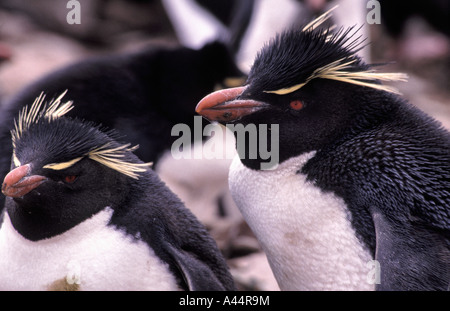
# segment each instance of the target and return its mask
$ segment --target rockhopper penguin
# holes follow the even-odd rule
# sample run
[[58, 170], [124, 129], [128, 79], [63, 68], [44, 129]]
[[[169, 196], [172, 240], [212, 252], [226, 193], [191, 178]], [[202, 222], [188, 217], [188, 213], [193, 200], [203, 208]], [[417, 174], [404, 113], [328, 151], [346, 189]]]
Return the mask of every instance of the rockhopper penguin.
[[260, 169], [266, 159], [259, 155], [251, 159], [247, 151], [230, 166], [229, 185], [234, 199], [265, 251], [281, 290], [448, 290], [450, 280], [450, 134], [436, 121], [401, 98], [393, 88], [383, 85], [381, 81], [404, 80], [403, 74], [378, 73], [355, 54], [361, 44], [355, 29], [325, 30], [318, 27], [331, 13], [328, 12], [300, 30], [289, 30], [278, 35], [258, 53], [245, 86], [214, 92], [200, 101], [195, 111], [208, 119], [230, 124], [257, 125], [267, 124], [273, 130], [278, 126], [279, 163], [271, 169]]
[[[125, 135], [131, 144], [141, 146], [135, 153], [141, 160], [156, 164], [162, 154], [169, 149], [177, 137], [171, 136], [171, 130], [174, 125], [181, 123], [194, 127], [194, 107], [202, 97], [214, 90], [216, 86], [230, 87], [235, 84], [234, 79], [243, 76], [235, 64], [233, 57], [224, 43], [212, 42], [196, 50], [183, 47], [167, 47], [152, 45], [136, 52], [95, 57], [72, 64], [45, 75], [24, 88], [6, 101], [0, 111], [0, 181], [8, 172], [11, 156], [11, 139], [9, 131], [13, 125], [14, 119], [22, 108], [31, 103], [43, 91], [51, 98], [55, 98], [68, 89], [65, 99], [77, 102], [77, 109], [68, 112], [68, 116], [80, 118], [115, 129], [120, 135]], [[0, 196], [0, 206], [3, 206], [4, 196]]]
[[1, 191], [7, 196], [3, 218], [0, 229], [0, 290], [234, 290], [234, 283], [224, 260], [215, 243], [206, 230], [183, 204], [160, 180], [157, 175], [132, 153], [136, 149], [129, 144], [120, 144], [118, 134], [89, 122], [62, 116], [72, 109], [72, 102], [62, 103], [63, 94], [48, 104], [44, 104], [44, 94], [37, 98], [33, 105], [22, 110], [12, 131], [13, 151], [11, 170], [4, 179]]

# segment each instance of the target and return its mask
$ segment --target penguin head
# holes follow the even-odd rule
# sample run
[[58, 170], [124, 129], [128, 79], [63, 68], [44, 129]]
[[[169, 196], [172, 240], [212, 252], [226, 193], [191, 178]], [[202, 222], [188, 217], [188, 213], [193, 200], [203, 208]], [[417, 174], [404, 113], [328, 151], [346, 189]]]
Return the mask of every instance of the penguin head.
[[140, 162], [131, 152], [135, 149], [117, 142], [117, 135], [111, 131], [105, 131], [89, 122], [61, 117], [72, 108], [71, 102], [60, 104], [63, 94], [49, 105], [43, 105], [44, 96], [40, 96], [30, 108], [26, 107], [20, 114], [12, 131], [13, 147], [13, 158], [11, 170], [4, 179], [2, 186], [2, 193], [11, 198], [6, 204], [8, 214], [16, 230], [29, 240], [38, 240], [60, 234], [85, 220], [106, 207], [117, 208], [122, 203], [131, 184], [143, 172], [149, 164]]
[[[292, 29], [279, 34], [261, 49], [256, 57], [245, 85], [241, 87], [226, 89], [212, 93], [201, 100], [196, 107], [197, 113], [212, 121], [231, 124], [240, 123], [244, 125], [255, 124], [257, 128], [266, 123], [270, 131], [275, 123], [279, 128], [279, 158], [281, 162], [293, 156], [321, 148], [347, 131], [358, 118], [364, 106], [387, 93], [397, 93], [394, 89], [379, 82], [385, 80], [403, 80], [405, 75], [378, 73], [360, 59], [356, 54], [361, 47], [362, 42], [357, 35], [358, 30], [354, 28], [343, 29], [333, 32], [329, 29], [319, 29], [318, 26], [328, 17], [328, 13], [300, 29]], [[251, 160], [244, 157], [241, 161], [249, 167], [257, 169], [262, 159]]]

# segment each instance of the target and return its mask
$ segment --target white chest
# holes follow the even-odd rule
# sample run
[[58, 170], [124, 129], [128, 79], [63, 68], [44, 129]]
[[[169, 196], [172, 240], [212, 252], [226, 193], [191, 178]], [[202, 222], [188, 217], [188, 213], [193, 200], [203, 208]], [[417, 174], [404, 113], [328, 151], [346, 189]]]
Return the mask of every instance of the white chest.
[[307, 176], [297, 173], [308, 160], [314, 156], [313, 152], [282, 162], [275, 170], [257, 171], [246, 168], [236, 156], [230, 168], [229, 182], [232, 195], [248, 224], [254, 232], [267, 256], [273, 272], [282, 290], [372, 290], [374, 286], [369, 279], [371, 256], [358, 240], [350, 223], [350, 216], [342, 199], [331, 193], [325, 193], [306, 180]]
[[66, 288], [81, 290], [174, 290], [178, 289], [175, 279], [170, 272], [166, 264], [162, 262], [144, 242], [134, 240], [129, 236], [106, 225], [111, 217], [112, 210], [106, 209], [61, 235], [45, 240], [34, 242], [25, 239], [14, 230], [7, 213], [0, 231], [0, 290], [56, 290]]

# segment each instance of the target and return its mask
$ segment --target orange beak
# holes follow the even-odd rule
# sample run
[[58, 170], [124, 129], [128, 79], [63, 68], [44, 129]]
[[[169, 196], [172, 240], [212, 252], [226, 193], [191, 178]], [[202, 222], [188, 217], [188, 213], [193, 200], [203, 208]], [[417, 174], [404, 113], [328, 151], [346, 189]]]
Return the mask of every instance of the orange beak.
[[34, 189], [47, 180], [47, 178], [43, 176], [38, 175], [28, 176], [31, 169], [29, 164], [24, 165], [14, 169], [7, 174], [2, 185], [2, 193], [7, 196], [15, 198], [21, 197], [25, 195]]
[[268, 104], [254, 100], [236, 99], [245, 91], [246, 87], [237, 87], [235, 88], [224, 89], [212, 93], [203, 98], [198, 104], [196, 108], [196, 112], [211, 121], [217, 121], [222, 122], [233, 121], [264, 108], [268, 106]]

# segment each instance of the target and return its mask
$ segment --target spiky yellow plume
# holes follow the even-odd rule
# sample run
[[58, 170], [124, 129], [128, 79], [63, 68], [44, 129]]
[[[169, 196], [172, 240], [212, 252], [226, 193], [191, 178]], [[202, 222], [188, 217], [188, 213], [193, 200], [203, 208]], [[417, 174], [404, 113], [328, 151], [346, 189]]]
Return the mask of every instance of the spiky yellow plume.
[[[300, 83], [276, 90], [265, 90], [264, 93], [271, 93], [279, 95], [283, 95], [291, 93], [298, 90], [312, 80], [318, 78], [335, 80], [343, 82], [372, 88], [401, 95], [400, 93], [395, 87], [380, 84], [379, 81], [407, 81], [408, 76], [403, 73], [379, 73], [372, 69], [368, 70], [352, 70], [351, 64], [355, 63], [358, 59], [352, 59], [346, 58], [341, 58], [313, 71], [312, 74]], [[327, 20], [332, 16], [332, 11], [336, 9], [339, 6], [335, 6], [323, 14], [303, 27], [302, 32], [310, 32], [314, 31]], [[339, 37], [331, 34], [330, 34], [331, 27], [326, 30], [321, 32], [325, 37], [325, 42], [328, 42]], [[358, 39], [351, 43], [355, 46], [359, 45]]]
[[67, 92], [67, 89], [55, 99], [51, 101], [48, 105], [44, 104], [45, 94], [42, 92], [35, 100], [29, 110], [27, 105], [19, 112], [18, 119], [14, 121], [14, 130], [11, 131], [12, 137], [13, 146], [15, 146], [15, 142], [22, 136], [24, 132], [28, 130], [31, 126], [31, 125], [36, 123], [40, 120], [44, 118], [49, 120], [53, 120], [58, 118], [66, 114], [73, 108], [73, 101], [68, 101], [62, 104], [61, 105], [61, 101]]
[[[140, 173], [144, 172], [153, 163], [136, 163], [128, 162], [124, 159], [126, 152], [131, 152], [137, 149], [139, 146], [130, 147], [130, 144], [119, 145], [118, 147], [111, 147], [112, 143], [108, 142], [103, 145], [92, 148], [85, 154], [79, 155], [71, 160], [58, 163], [50, 163], [43, 166], [43, 168], [54, 170], [60, 170], [67, 169], [86, 157], [132, 178], [138, 179]], [[15, 128], [11, 131], [13, 146], [13, 161], [16, 166], [20, 166], [20, 162], [16, 155], [16, 143], [22, 136], [33, 124], [37, 124], [41, 120], [47, 120], [50, 122], [63, 116], [73, 108], [73, 101], [68, 101], [62, 104], [62, 99], [68, 90], [66, 90], [54, 100], [47, 104], [44, 103], [45, 96], [43, 92], [36, 99], [30, 108], [24, 107], [19, 113], [18, 119], [15, 122]]]

